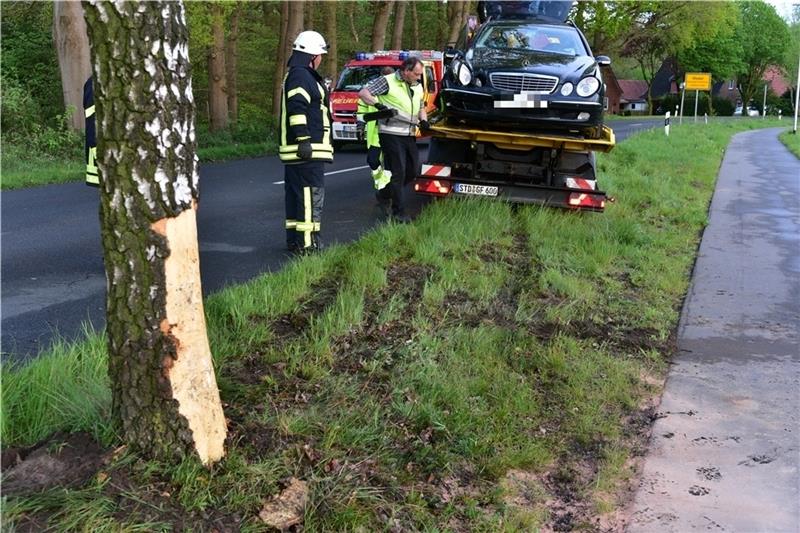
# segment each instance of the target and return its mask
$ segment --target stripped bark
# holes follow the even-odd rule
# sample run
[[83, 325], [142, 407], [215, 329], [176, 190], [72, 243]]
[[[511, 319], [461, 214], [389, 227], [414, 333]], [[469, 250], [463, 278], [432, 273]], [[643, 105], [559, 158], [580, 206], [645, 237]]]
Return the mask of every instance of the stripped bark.
[[226, 428], [207, 338], [200, 280], [195, 215], [198, 193], [198, 166], [195, 135], [195, 109], [192, 91], [185, 12], [182, 2], [110, 2], [91, 0], [85, 4], [90, 40], [96, 107], [100, 184], [100, 216], [107, 284], [107, 329], [113, 418], [118, 422], [125, 442], [149, 456], [170, 462], [195, 453], [205, 465], [223, 457]]

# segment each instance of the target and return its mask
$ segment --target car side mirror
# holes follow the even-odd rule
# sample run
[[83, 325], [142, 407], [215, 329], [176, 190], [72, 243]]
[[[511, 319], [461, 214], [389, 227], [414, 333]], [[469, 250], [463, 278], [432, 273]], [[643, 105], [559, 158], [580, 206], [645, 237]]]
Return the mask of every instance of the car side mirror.
[[608, 56], [604, 56], [602, 55], [600, 56], [596, 56], [595, 59], [598, 65], [602, 67], [605, 66], [610, 66], [611, 64], [611, 60]]

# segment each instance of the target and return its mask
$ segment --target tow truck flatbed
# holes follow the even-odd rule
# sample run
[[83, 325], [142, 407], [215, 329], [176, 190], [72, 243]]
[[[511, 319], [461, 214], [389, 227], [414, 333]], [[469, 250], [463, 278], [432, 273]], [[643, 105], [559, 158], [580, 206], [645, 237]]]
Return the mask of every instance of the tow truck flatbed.
[[443, 197], [454, 196], [471, 196], [492, 197], [516, 203], [528, 203], [582, 210], [601, 211], [605, 208], [606, 194], [597, 188], [596, 177], [595, 152], [609, 152], [615, 145], [615, 135], [609, 127], [603, 126], [597, 139], [553, 133], [500, 131], [476, 129], [443, 121], [433, 125], [427, 133], [431, 138], [427, 164], [422, 165], [422, 174], [414, 182], [414, 189], [417, 193]]

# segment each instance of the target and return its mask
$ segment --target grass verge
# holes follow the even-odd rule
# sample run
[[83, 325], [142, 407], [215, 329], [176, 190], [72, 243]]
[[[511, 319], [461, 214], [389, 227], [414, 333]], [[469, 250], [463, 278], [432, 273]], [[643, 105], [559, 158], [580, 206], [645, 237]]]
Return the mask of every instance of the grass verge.
[[782, 143], [800, 159], [800, 134], [795, 134], [790, 130], [789, 130], [783, 132], [778, 136]]
[[[105, 530], [262, 530], [258, 514], [264, 500], [280, 491], [286, 479], [297, 476], [310, 484], [303, 528], [309, 531], [508, 531], [598, 529], [600, 517], [624, 504], [635, 458], [643, 453], [672, 340], [722, 154], [732, 133], [765, 125], [733, 120], [722, 124], [675, 127], [670, 138], [657, 131], [637, 135], [598, 159], [603, 188], [616, 198], [604, 214], [585, 214], [480, 201], [437, 201], [411, 226], [384, 225], [355, 243], [289, 264], [282, 271], [227, 290], [207, 300], [208, 327], [229, 428], [228, 457], [208, 471], [191, 459], [173, 467], [146, 461], [122, 447], [105, 454], [103, 465], [79, 486], [4, 498], [3, 527]], [[30, 445], [54, 431], [84, 431], [109, 449], [119, 444], [108, 423], [108, 397], [101, 337], [94, 336], [84, 343], [62, 348], [20, 370], [3, 368], [3, 447]], [[78, 413], [71, 405], [91, 406]]]

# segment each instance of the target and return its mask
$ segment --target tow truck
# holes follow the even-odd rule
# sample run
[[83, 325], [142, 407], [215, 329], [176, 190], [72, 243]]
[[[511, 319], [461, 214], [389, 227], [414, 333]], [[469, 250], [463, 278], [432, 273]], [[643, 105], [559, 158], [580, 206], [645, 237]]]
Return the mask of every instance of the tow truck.
[[362, 141], [356, 123], [356, 113], [358, 102], [358, 91], [370, 80], [382, 74], [382, 69], [386, 67], [396, 70], [406, 58], [413, 55], [421, 59], [424, 67], [422, 84], [423, 88], [423, 97], [426, 104], [426, 110], [431, 114], [436, 108], [436, 104], [443, 77], [443, 53], [439, 51], [425, 50], [382, 50], [374, 52], [357, 52], [355, 57], [346, 63], [335, 87], [331, 94], [331, 103], [333, 119], [333, 140], [335, 145]]
[[587, 138], [577, 135], [473, 129], [462, 124], [453, 124], [443, 120], [432, 125], [427, 133], [431, 138], [427, 163], [422, 165], [422, 174], [412, 183], [416, 193], [438, 197], [477, 196], [501, 199], [516, 203], [537, 204], [578, 210], [603, 211], [608, 199], [605, 193], [597, 187], [595, 153], [611, 151], [615, 144], [614, 132], [607, 126], [602, 126], [600, 138]]

